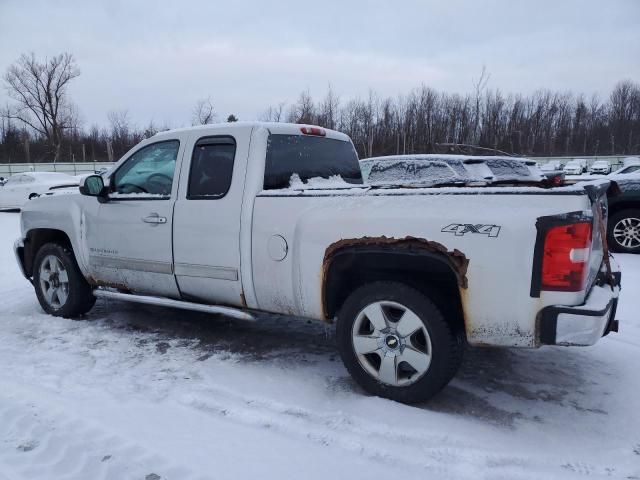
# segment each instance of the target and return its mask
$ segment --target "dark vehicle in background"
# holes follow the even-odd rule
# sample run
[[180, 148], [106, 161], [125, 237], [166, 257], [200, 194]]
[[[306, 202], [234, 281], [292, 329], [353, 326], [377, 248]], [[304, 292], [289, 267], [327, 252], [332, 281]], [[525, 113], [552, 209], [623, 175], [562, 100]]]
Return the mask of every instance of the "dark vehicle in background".
[[623, 165], [621, 168], [609, 174], [609, 177], [616, 177], [621, 176], [626, 178], [628, 174], [633, 174], [640, 173], [640, 158], [636, 157], [629, 157], [624, 160]]
[[619, 177], [613, 178], [618, 188], [611, 189], [608, 198], [608, 243], [612, 251], [624, 253], [640, 253], [640, 173], [634, 173]]

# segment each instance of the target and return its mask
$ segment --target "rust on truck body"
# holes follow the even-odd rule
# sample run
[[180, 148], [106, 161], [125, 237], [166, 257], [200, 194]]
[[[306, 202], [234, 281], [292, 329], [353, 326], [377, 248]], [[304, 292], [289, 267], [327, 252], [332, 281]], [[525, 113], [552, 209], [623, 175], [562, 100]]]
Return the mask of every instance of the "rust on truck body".
[[407, 236], [403, 238], [385, 237], [387, 236], [371, 237], [366, 236], [359, 238], [338, 240], [327, 247], [322, 264], [321, 281], [321, 296], [323, 317], [326, 321], [331, 321], [326, 312], [326, 298], [327, 276], [335, 255], [343, 249], [358, 246], [388, 246], [396, 250], [420, 250], [439, 254], [447, 259], [457, 279], [465, 328], [469, 328], [466, 312], [466, 293], [468, 285], [467, 272], [469, 261], [465, 254], [457, 249], [450, 250], [440, 243], [422, 238]]

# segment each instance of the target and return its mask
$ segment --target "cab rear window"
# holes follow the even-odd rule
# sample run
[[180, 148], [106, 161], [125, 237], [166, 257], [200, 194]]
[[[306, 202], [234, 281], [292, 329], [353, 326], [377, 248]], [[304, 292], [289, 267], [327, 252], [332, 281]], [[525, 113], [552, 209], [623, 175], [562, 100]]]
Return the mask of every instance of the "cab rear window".
[[354, 184], [362, 184], [363, 182], [356, 152], [351, 142], [321, 137], [298, 135], [271, 134], [268, 141], [265, 170], [264, 186], [265, 190], [288, 188], [292, 174], [297, 174], [303, 182], [316, 177], [328, 178], [335, 175], [341, 176], [344, 181]]

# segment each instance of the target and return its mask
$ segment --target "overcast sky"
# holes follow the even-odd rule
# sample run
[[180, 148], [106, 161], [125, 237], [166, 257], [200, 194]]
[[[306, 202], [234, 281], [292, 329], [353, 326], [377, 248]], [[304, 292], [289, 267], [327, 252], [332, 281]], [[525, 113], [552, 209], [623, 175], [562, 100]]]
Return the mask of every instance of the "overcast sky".
[[[323, 97], [329, 83], [342, 100], [367, 95], [369, 87], [384, 96], [397, 96], [423, 84], [443, 90], [463, 93], [472, 90], [472, 82], [485, 64], [491, 75], [488, 87], [524, 93], [543, 88], [605, 94], [621, 79], [640, 81], [640, 0], [508, 0], [306, 1], [302, 0], [154, 1], [66, 1], [0, 0], [0, 69], [1, 73], [24, 52], [32, 51], [40, 58], [67, 51], [74, 54], [82, 73], [69, 90], [85, 124], [106, 124], [108, 111], [126, 109], [139, 126], [151, 121], [175, 127], [189, 124], [195, 101], [210, 95], [222, 120], [231, 112], [243, 120], [256, 119], [269, 105], [295, 101], [301, 91], [308, 89], [315, 98]], [[1, 89], [0, 102], [6, 102], [6, 90]]]

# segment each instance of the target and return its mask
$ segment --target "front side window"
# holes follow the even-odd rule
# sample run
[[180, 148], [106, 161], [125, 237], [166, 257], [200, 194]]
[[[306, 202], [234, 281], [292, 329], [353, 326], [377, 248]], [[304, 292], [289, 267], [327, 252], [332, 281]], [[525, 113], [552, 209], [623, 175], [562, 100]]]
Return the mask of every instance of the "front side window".
[[187, 199], [193, 200], [206, 199], [218, 199], [224, 197], [230, 188], [232, 179], [236, 144], [232, 137], [225, 136], [201, 138], [195, 145], [191, 162]]
[[159, 196], [169, 198], [171, 192], [179, 147], [179, 141], [172, 140], [157, 143], [146, 146], [134, 153], [113, 175], [111, 185], [111, 191], [116, 194], [116, 198], [121, 195], [146, 195]]

